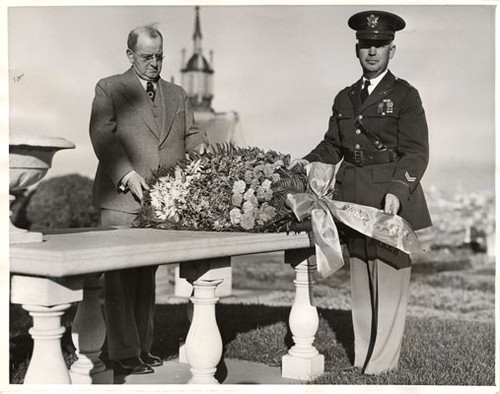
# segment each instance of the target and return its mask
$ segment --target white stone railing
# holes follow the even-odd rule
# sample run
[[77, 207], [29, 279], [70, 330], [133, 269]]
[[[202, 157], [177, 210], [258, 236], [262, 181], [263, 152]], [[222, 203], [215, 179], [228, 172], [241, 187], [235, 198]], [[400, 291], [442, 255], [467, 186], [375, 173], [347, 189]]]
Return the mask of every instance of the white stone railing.
[[[312, 274], [315, 270], [313, 242], [308, 234], [282, 234], [216, 233], [124, 228], [70, 230], [56, 234], [44, 234], [44, 242], [10, 245], [11, 289], [11, 303], [21, 304], [33, 318], [33, 327], [29, 330], [34, 342], [33, 354], [24, 380], [24, 384], [94, 384], [113, 383], [113, 374], [99, 358], [106, 334], [104, 321], [99, 304], [99, 274], [105, 271], [151, 265], [181, 263], [180, 275], [193, 285], [194, 293], [191, 298], [192, 318], [182, 355], [189, 364], [192, 377], [188, 383], [218, 383], [214, 375], [222, 354], [222, 339], [215, 318], [216, 288], [222, 281], [223, 270], [230, 266], [232, 256], [285, 250], [285, 262], [296, 270], [296, 294], [289, 320], [291, 332], [295, 344], [283, 358], [282, 377], [310, 380], [324, 372], [324, 357], [312, 346], [318, 327], [318, 313], [311, 303]], [[61, 317], [73, 302], [80, 302], [72, 327], [72, 337], [78, 358], [68, 371], [62, 355], [60, 339], [64, 332], [61, 322]]]

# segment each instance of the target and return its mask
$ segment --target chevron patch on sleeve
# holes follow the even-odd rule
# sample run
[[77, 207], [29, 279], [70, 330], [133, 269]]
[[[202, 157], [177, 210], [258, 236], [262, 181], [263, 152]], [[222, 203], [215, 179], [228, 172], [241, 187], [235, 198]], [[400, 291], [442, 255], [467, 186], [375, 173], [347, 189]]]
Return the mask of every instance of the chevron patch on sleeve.
[[408, 182], [415, 182], [417, 178], [415, 177], [410, 176], [410, 175], [407, 170], [405, 173], [405, 177]]

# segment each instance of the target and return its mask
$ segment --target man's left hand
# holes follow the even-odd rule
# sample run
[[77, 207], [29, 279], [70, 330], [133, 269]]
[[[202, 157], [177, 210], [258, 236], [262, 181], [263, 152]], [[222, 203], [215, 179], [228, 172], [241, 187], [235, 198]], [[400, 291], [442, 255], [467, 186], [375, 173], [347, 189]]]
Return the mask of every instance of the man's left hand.
[[399, 198], [393, 194], [389, 193], [387, 193], [385, 197], [385, 203], [384, 212], [388, 214], [396, 215], [398, 212], [401, 206]]
[[205, 144], [200, 144], [195, 150], [198, 154], [203, 155], [207, 153], [208, 153], [208, 146]]

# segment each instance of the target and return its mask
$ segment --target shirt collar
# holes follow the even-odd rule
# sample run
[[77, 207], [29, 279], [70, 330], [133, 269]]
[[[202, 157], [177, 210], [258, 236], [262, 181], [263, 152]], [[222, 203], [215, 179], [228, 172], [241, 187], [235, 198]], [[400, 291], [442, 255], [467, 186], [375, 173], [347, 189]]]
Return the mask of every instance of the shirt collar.
[[[373, 91], [383, 78], [388, 72], [390, 70], [386, 69], [383, 73], [376, 77], [377, 78], [370, 79], [370, 84], [368, 88], [368, 91], [371, 93]], [[362, 84], [364, 87], [364, 84], [367, 79], [364, 76], [363, 79]]]
[[[135, 74], [141, 83], [144, 89], [146, 89], [147, 85], [147, 81], [141, 78], [136, 74], [138, 73], [135, 73]], [[150, 81], [152, 82], [154, 87], [155, 87], [155, 89], [157, 88], [158, 80], [156, 81]]]

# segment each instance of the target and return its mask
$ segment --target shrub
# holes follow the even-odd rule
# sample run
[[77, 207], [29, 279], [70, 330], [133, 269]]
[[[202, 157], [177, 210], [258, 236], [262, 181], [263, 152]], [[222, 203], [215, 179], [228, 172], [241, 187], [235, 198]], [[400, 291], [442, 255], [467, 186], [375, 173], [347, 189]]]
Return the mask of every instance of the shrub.
[[95, 227], [99, 225], [99, 210], [91, 205], [92, 187], [92, 180], [83, 176], [76, 174], [62, 176], [49, 179], [40, 183], [31, 196], [26, 209], [26, 216], [30, 224], [30, 230], [37, 230], [61, 228]]

